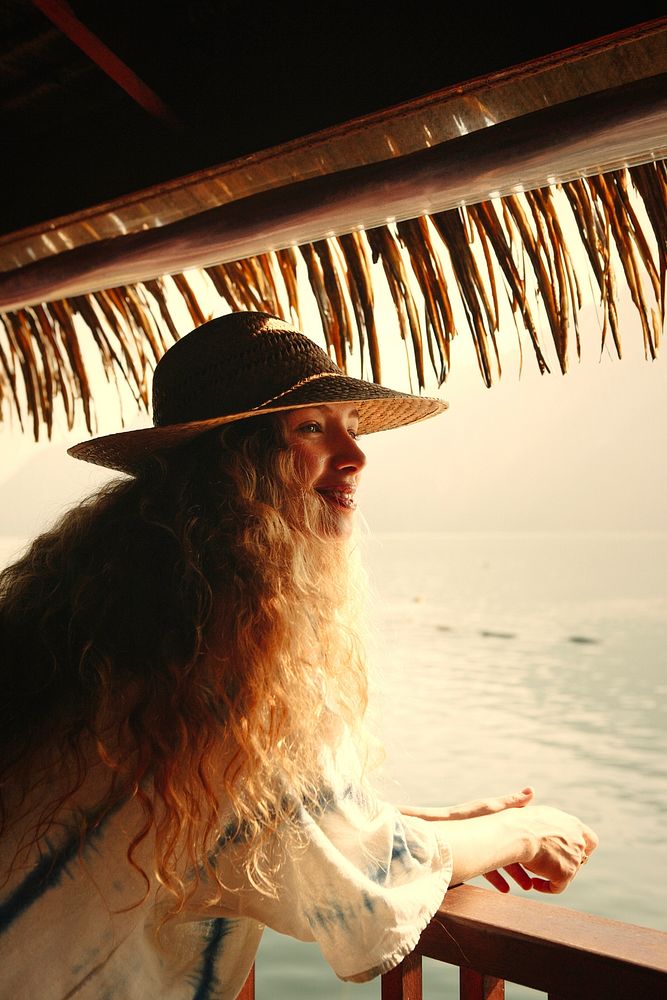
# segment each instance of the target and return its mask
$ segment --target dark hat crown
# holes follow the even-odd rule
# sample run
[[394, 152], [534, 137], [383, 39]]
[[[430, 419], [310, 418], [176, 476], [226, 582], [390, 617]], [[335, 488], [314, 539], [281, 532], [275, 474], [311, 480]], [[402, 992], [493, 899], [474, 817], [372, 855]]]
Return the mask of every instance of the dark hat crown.
[[322, 373], [342, 374], [340, 370], [321, 348], [281, 319], [270, 314], [255, 312], [251, 313], [232, 313], [210, 320], [175, 343], [161, 359], [155, 369], [153, 385], [153, 420], [156, 427], [180, 424], [251, 411], [279, 396], [309, 377]]

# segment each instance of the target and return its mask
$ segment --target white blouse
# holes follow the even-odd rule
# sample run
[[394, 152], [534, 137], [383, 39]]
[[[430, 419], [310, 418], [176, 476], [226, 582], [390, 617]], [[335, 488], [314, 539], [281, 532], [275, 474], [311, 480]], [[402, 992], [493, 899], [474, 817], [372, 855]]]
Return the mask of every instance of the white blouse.
[[[243, 837], [222, 833], [212, 859], [228, 889], [222, 904], [210, 905], [211, 892], [204, 879], [183, 913], [160, 927], [158, 882], [153, 875], [147, 882], [129, 865], [125, 854], [131, 833], [137, 829], [136, 804], [125, 804], [80, 842], [78, 835], [53, 839], [31, 868], [20, 870], [0, 891], [0, 964], [3, 995], [18, 1000], [113, 1000], [235, 1000], [254, 961], [264, 925], [304, 941], [316, 941], [336, 976], [359, 983], [390, 970], [409, 954], [441, 902], [451, 877], [451, 853], [436, 831], [443, 826], [404, 816], [393, 806], [373, 801], [342, 779], [329, 784], [316, 804], [299, 807], [298, 836], [292, 828], [275, 841], [276, 858], [280, 859], [275, 897], [251, 885], [243, 870]], [[139, 861], [151, 876], [144, 843]]]

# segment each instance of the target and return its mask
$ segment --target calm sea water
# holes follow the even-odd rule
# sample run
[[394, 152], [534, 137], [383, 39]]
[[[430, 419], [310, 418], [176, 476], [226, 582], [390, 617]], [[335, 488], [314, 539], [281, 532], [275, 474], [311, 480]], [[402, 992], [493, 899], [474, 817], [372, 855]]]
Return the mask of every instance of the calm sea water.
[[[535, 785], [539, 800], [576, 813], [598, 832], [601, 843], [595, 856], [565, 894], [540, 901], [667, 931], [665, 876], [667, 869], [667, 535], [571, 535], [459, 534], [382, 536], [364, 543], [375, 596], [375, 713], [387, 747], [384, 787], [394, 801], [438, 805]], [[379, 997], [378, 983], [355, 986], [337, 982], [315, 948], [266, 932], [257, 963], [258, 997], [333, 1000]], [[437, 963], [425, 962], [426, 996], [457, 997], [456, 972]], [[508, 985], [507, 999], [537, 996], [524, 988]]]
[[[593, 859], [566, 893], [544, 902], [667, 931], [665, 829], [667, 812], [667, 534], [538, 534], [381, 535], [363, 541], [373, 589], [373, 715], [388, 748], [382, 787], [394, 801], [438, 805], [535, 785], [540, 800], [576, 813], [597, 831], [602, 842]], [[379, 982], [354, 987], [337, 981], [314, 947], [266, 931], [257, 961], [258, 997], [273, 1000], [298, 997], [328, 1000], [379, 997]], [[427, 961], [426, 978], [433, 995], [454, 996], [455, 974], [445, 966]], [[3, 561], [20, 546], [20, 540], [5, 540], [0, 549]], [[518, 987], [508, 988], [509, 999], [535, 995]]]

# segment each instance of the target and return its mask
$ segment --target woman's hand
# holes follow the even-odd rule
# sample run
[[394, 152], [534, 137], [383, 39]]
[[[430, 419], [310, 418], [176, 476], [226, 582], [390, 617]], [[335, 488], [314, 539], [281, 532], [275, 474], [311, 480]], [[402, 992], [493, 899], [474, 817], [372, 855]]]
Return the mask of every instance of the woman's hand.
[[553, 807], [526, 805], [521, 808], [510, 807], [459, 820], [450, 820], [442, 823], [439, 834], [450, 848], [453, 859], [452, 884], [483, 875], [498, 891], [507, 892], [510, 887], [501, 869], [521, 887], [547, 893], [560, 893], [566, 888], [598, 845], [598, 839], [593, 830], [576, 817]]
[[558, 809], [547, 806], [540, 806], [529, 809], [527, 828], [532, 836], [531, 856], [522, 861], [524, 867], [538, 877], [532, 877], [532, 888], [543, 893], [560, 893], [565, 889], [598, 846], [598, 838], [592, 829], [575, 817]]
[[522, 790], [501, 796], [473, 800], [455, 805], [442, 807], [399, 807], [402, 814], [416, 817], [429, 821], [450, 821], [466, 819], [501, 812], [507, 809], [522, 808], [529, 804], [534, 796], [534, 788], [527, 787]]

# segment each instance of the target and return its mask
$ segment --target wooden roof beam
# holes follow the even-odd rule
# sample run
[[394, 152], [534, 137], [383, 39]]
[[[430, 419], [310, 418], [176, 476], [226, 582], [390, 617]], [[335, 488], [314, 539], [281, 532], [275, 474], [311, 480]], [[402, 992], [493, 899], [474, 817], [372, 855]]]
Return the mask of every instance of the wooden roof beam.
[[225, 204], [164, 226], [79, 247], [0, 274], [0, 309], [8, 311], [39, 303], [234, 260], [359, 229], [370, 228], [526, 190], [667, 157], [667, 73], [539, 111], [404, 156], [290, 184]]
[[66, 0], [32, 0], [33, 4], [64, 34], [137, 103], [148, 113], [172, 127], [180, 126], [178, 119], [156, 93], [148, 86], [103, 42], [79, 20]]
[[0, 271], [10, 271], [80, 246], [162, 226], [259, 193], [371, 163], [405, 157], [411, 153], [563, 103], [667, 73], [667, 17], [480, 78], [473, 79], [270, 148], [151, 186], [56, 219], [46, 220], [25, 229], [0, 235]]

